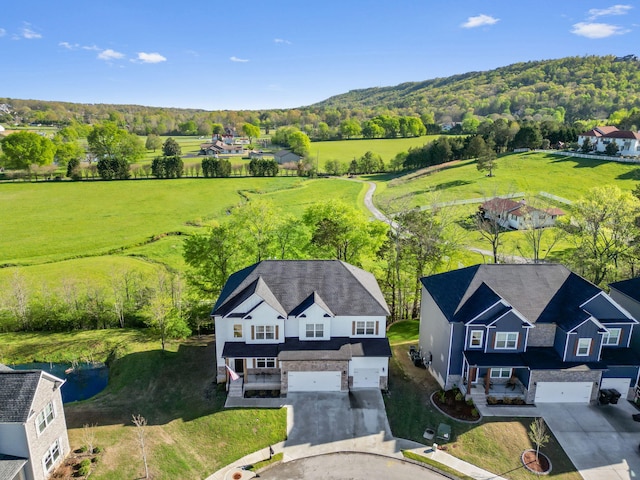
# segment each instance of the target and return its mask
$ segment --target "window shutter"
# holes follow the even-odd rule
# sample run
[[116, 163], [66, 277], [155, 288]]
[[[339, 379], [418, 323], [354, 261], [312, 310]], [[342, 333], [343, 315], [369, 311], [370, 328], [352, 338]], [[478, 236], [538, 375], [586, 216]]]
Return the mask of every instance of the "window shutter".
[[496, 348], [496, 332], [493, 332], [492, 335], [492, 339], [491, 344], [494, 349]]
[[623, 345], [626, 343], [623, 343], [625, 330], [622, 327], [620, 330], [620, 333], [618, 341], [618, 345]]
[[379, 333], [379, 323], [381, 322], [376, 322], [375, 325], [375, 334], [378, 335]]
[[592, 353], [593, 345], [594, 343], [592, 339], [590, 342], [588, 353], [588, 355], [591, 355]]
[[275, 328], [275, 340], [278, 340], [279, 338], [279, 325], [276, 325]]
[[577, 354], [579, 340], [577, 337], [575, 340], [574, 348], [574, 352], [573, 353], [575, 357]]
[[352, 335], [355, 335], [356, 331], [356, 323], [354, 320], [352, 323]]
[[518, 332], [518, 336], [517, 347], [519, 350], [522, 346], [522, 340], [524, 336], [522, 333], [523, 332]]
[[251, 339], [254, 340], [255, 338], [255, 326], [252, 325], [251, 328]]

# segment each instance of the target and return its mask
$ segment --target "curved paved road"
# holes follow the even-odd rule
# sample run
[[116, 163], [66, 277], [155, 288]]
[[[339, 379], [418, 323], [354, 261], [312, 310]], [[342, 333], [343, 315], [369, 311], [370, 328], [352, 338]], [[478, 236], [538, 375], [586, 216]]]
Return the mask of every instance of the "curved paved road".
[[425, 467], [399, 459], [363, 453], [337, 453], [305, 458], [277, 465], [261, 472], [259, 478], [267, 480], [345, 480], [404, 480], [408, 479], [435, 480], [440, 480], [448, 478]]

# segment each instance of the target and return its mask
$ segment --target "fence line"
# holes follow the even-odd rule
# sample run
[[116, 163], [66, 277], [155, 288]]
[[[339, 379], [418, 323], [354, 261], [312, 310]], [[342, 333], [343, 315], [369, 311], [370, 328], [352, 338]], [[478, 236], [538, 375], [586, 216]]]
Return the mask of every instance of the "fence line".
[[640, 158], [628, 158], [611, 156], [586, 154], [577, 152], [571, 152], [552, 150], [541, 150], [536, 149], [535, 152], [552, 154], [556, 155], [574, 157], [588, 159], [600, 160], [617, 162], [622, 163], [629, 163], [640, 164]]

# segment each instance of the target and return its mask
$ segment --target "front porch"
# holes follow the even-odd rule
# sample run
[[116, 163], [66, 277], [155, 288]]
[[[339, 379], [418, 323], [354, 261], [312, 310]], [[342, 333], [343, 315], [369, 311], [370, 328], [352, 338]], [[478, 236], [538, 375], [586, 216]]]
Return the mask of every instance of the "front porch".
[[465, 357], [463, 374], [464, 382], [464, 393], [476, 403], [481, 405], [502, 403], [507, 404], [525, 404], [528, 392], [527, 387], [530, 376], [530, 371], [521, 357], [518, 353], [485, 354], [478, 352], [465, 352]]
[[244, 391], [253, 391], [257, 390], [261, 391], [274, 390], [281, 390], [281, 374], [279, 373], [258, 372], [260, 373], [247, 373], [244, 383]]

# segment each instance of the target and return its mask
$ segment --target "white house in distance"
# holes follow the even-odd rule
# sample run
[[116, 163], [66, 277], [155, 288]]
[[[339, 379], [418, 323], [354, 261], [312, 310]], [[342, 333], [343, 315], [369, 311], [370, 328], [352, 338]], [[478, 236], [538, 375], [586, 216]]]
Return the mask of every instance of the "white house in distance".
[[497, 221], [499, 225], [505, 228], [509, 228], [520, 230], [531, 228], [542, 228], [554, 226], [558, 217], [566, 213], [559, 208], [539, 209], [535, 208], [526, 204], [524, 200], [516, 201], [506, 198], [497, 197], [483, 203], [479, 208], [479, 212], [484, 218]]
[[70, 450], [60, 388], [65, 381], [40, 370], [31, 370], [19, 371], [0, 365], [0, 479], [5, 480], [43, 480], [48, 478], [53, 471], [63, 460]]
[[[389, 310], [374, 275], [339, 260], [265, 260], [230, 275], [212, 312], [216, 330], [217, 382], [229, 382], [229, 396], [242, 396], [249, 390], [278, 390], [281, 396], [291, 392], [316, 391], [346, 391], [357, 388], [371, 388], [386, 389], [388, 382], [388, 361], [391, 351], [386, 334], [386, 320]], [[236, 373], [240, 378], [232, 381]]]
[[618, 153], [623, 156], [640, 156], [640, 132], [618, 130], [615, 126], [600, 126], [586, 132], [578, 135], [578, 144], [581, 148], [587, 138], [596, 152], [605, 152], [606, 146], [613, 142], [617, 144], [618, 148]]

